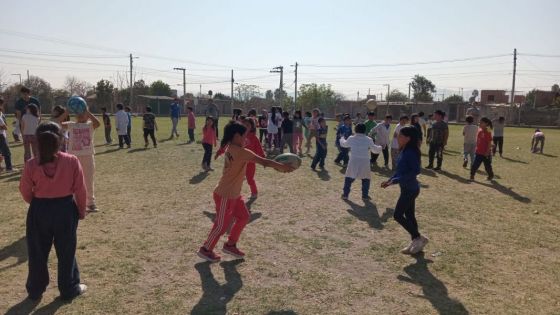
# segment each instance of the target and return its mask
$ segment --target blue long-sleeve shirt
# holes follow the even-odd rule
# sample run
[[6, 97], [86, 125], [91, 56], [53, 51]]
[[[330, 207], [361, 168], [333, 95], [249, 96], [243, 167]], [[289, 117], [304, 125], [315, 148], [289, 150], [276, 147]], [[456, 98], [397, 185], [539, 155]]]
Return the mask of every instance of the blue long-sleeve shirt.
[[352, 130], [351, 126], [345, 125], [347, 124], [342, 124], [337, 127], [337, 131], [336, 135], [335, 144], [338, 148], [340, 144], [340, 138], [342, 137], [347, 138], [351, 136], [352, 134]]
[[420, 170], [421, 166], [420, 161], [418, 154], [414, 149], [410, 148], [405, 148], [399, 155], [397, 159], [397, 167], [394, 175], [389, 179], [394, 183], [398, 183], [403, 190], [415, 190], [419, 189], [419, 184], [417, 180], [417, 175], [420, 174]]

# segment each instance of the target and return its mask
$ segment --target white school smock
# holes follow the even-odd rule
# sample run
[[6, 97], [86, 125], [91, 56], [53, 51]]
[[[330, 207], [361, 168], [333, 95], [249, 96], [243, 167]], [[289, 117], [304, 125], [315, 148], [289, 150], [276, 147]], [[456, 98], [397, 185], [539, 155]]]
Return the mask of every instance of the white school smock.
[[364, 134], [356, 134], [347, 138], [340, 138], [340, 144], [342, 147], [350, 149], [350, 157], [345, 176], [356, 179], [371, 179], [370, 158], [370, 152], [377, 154], [382, 153], [382, 147], [374, 144], [372, 139]]
[[391, 129], [390, 125], [387, 127], [384, 122], [381, 122], [372, 129], [375, 130], [376, 135], [376, 139], [375, 144], [379, 145], [384, 148], [388, 146], [390, 142], [389, 143], [390, 129]]

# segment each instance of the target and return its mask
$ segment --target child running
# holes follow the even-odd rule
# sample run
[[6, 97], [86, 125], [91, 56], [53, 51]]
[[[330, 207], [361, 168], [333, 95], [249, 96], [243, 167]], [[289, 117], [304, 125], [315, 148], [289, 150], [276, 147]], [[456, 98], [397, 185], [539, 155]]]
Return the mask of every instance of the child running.
[[214, 170], [211, 167], [212, 150], [217, 144], [217, 139], [215, 131], [215, 122], [213, 117], [209, 116], [206, 118], [205, 125], [203, 128], [203, 132], [202, 145], [204, 150], [204, 154], [202, 164], [202, 169], [206, 171], [210, 171]]
[[420, 187], [416, 177], [420, 173], [421, 161], [421, 154], [419, 146], [419, 134], [416, 128], [412, 126], [406, 126], [399, 130], [398, 141], [400, 148], [400, 153], [397, 159], [397, 164], [395, 174], [387, 181], [381, 183], [382, 189], [394, 184], [399, 184], [401, 192], [395, 208], [394, 219], [410, 234], [412, 241], [407, 247], [400, 251], [404, 254], [415, 254], [421, 251], [430, 240], [419, 233], [418, 226], [415, 216], [415, 201], [420, 192]]
[[36, 130], [40, 121], [38, 110], [38, 107], [34, 104], [29, 104], [26, 108], [26, 113], [22, 116], [21, 121], [21, 127], [23, 135], [24, 157], [24, 162], [27, 162], [32, 156], [36, 157], [38, 153], [37, 145], [36, 140]]
[[189, 139], [187, 143], [189, 144], [195, 142], [195, 137], [194, 133], [196, 126], [196, 118], [192, 106], [188, 106], [187, 109], [187, 119], [188, 135]]
[[540, 143], [540, 151], [541, 155], [543, 152], [545, 137], [544, 133], [539, 129], [536, 129], [534, 134], [533, 134], [531, 146], [531, 153], [535, 153], [539, 152], [539, 151], [538, 147]]
[[94, 149], [94, 130], [100, 126], [99, 120], [86, 108], [85, 112], [76, 115], [76, 122], [64, 122], [63, 127], [67, 129], [69, 141], [68, 144], [68, 153], [77, 156], [83, 170], [87, 194], [86, 204], [88, 212], [95, 212], [99, 211], [95, 202], [94, 177], [95, 170]]
[[313, 159], [311, 167], [314, 172], [318, 163], [319, 167], [323, 170], [325, 169], [325, 159], [327, 155], [327, 141], [326, 141], [328, 129], [325, 119], [321, 117], [317, 120], [319, 125], [317, 129], [315, 129], [314, 136], [316, 140], [316, 153]]
[[470, 156], [470, 162], [471, 168], [474, 161], [476, 152], [476, 148], [478, 127], [474, 123], [474, 118], [470, 115], [466, 117], [467, 124], [463, 127], [464, 145], [464, 154], [463, 152], [464, 159], [463, 164], [463, 168], [466, 168], [469, 161]]
[[59, 125], [53, 122], [45, 122], [36, 129], [39, 156], [27, 161], [20, 182], [19, 188], [24, 201], [30, 204], [27, 215], [26, 228], [26, 234], [28, 257], [28, 276], [26, 286], [28, 298], [35, 301], [41, 299], [49, 282], [48, 258], [53, 242], [58, 260], [58, 289], [63, 300], [69, 300], [86, 292], [87, 286], [80, 283], [80, 276], [75, 256], [77, 243], [77, 229], [79, 219], [84, 219], [86, 214], [86, 191], [82, 169], [77, 157], [59, 151], [62, 135]]
[[147, 148], [149, 144], [148, 139], [148, 135], [151, 138], [153, 145], [154, 148], [157, 148], [157, 142], [155, 137], [155, 133], [158, 129], [158, 128], [155, 115], [152, 113], [152, 109], [150, 106], [146, 106], [146, 111], [143, 116], [143, 135], [145, 142], [145, 148]]
[[352, 120], [350, 115], [345, 115], [342, 120], [342, 124], [340, 124], [337, 128], [336, 138], [335, 143], [338, 149], [339, 149], [339, 153], [336, 159], [334, 160], [335, 164], [341, 165], [345, 168], [348, 164], [349, 160], [349, 149], [340, 145], [340, 140], [343, 138], [349, 138], [352, 134]]
[[238, 239], [249, 219], [249, 213], [241, 194], [242, 184], [246, 174], [247, 163], [252, 162], [260, 164], [266, 167], [271, 167], [281, 172], [290, 172], [294, 169], [290, 166], [260, 157], [251, 151], [243, 147], [245, 143], [247, 129], [244, 125], [237, 122], [230, 122], [224, 129], [224, 134], [221, 143], [221, 147], [226, 147], [223, 174], [218, 184], [214, 190], [213, 195], [216, 207], [216, 219], [207, 239], [203, 246], [198, 251], [198, 256], [213, 263], [218, 261], [222, 258], [213, 252], [214, 248], [220, 238], [230, 226], [233, 220], [228, 240], [224, 245], [222, 249], [224, 253], [229, 254], [237, 258], [242, 258], [246, 255], [237, 248]]
[[370, 159], [371, 157], [370, 152], [377, 154], [381, 153], [383, 147], [375, 145], [372, 139], [365, 134], [366, 130], [366, 127], [364, 123], [358, 123], [355, 127], [355, 134], [347, 138], [344, 137], [340, 138], [340, 146], [350, 150], [350, 157], [345, 174], [345, 179], [342, 197], [343, 200], [347, 200], [350, 192], [351, 186], [355, 179], [361, 179], [362, 183], [362, 198], [364, 201], [371, 200], [369, 193], [371, 178]]
[[488, 129], [492, 129], [492, 121], [486, 117], [482, 117], [479, 123], [479, 127], [477, 135], [476, 150], [476, 156], [470, 171], [470, 180], [474, 181], [475, 176], [476, 172], [482, 163], [483, 163], [488, 176], [486, 180], [492, 180], [494, 176], [492, 165], [492, 132]]
[[3, 158], [5, 162], [6, 168], [6, 172], [12, 172], [16, 170], [12, 167], [11, 159], [11, 153], [8, 142], [7, 129], [7, 125], [6, 118], [3, 112], [4, 102], [0, 97], [0, 154]]

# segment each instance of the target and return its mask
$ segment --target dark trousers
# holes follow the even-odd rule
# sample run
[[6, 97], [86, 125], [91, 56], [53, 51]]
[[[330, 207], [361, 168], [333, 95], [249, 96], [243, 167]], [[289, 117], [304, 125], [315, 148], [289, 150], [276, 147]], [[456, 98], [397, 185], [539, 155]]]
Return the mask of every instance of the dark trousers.
[[204, 151], [203, 159], [202, 163], [210, 167], [212, 154], [212, 145], [207, 143], [202, 143], [202, 144]]
[[218, 129], [218, 117], [215, 117], [214, 120], [214, 125], [216, 134], [216, 138], [219, 138]]
[[106, 126], [104, 132], [105, 130], [105, 135], [106, 143], [112, 143], [111, 130], [111, 126]]
[[336, 159], [335, 160], [336, 163], [340, 163], [342, 160], [342, 164], [347, 165], [349, 160], [349, 148], [347, 148], [339, 147], [339, 153]]
[[316, 143], [316, 147], [317, 147], [315, 156], [314, 157], [311, 166], [314, 169], [319, 163], [319, 167], [324, 168], [325, 163], [325, 159], [327, 155], [327, 148], [325, 144], [321, 145], [320, 143]]
[[419, 189], [415, 190], [405, 190], [401, 188], [401, 193], [398, 200], [396, 205], [394, 214], [394, 218], [410, 235], [412, 240], [420, 236], [418, 229], [418, 225], [415, 216], [415, 201], [419, 193]]
[[131, 126], [128, 126], [127, 129], [127, 136], [128, 136], [130, 143], [131, 141]]
[[[350, 177], [345, 177], [345, 180], [343, 190], [343, 195], [347, 197], [349, 195], [352, 183], [356, 180], [355, 179]], [[370, 183], [370, 179], [362, 179], [362, 197], [368, 197], [369, 193]]]
[[493, 177], [494, 175], [491, 162], [492, 162], [492, 158], [489, 156], [482, 155], [478, 154], [476, 154], [474, 161], [471, 167], [471, 172], [470, 174], [473, 178], [476, 172], [479, 168], [482, 163], [484, 163], [485, 170], [488, 175], [488, 177]]
[[429, 159], [429, 165], [433, 167], [434, 158], [436, 158], [437, 162], [437, 166], [439, 169], [442, 165], [443, 159], [443, 144], [434, 143], [430, 143], [429, 146], [429, 153], [428, 151]]
[[[382, 152], [384, 160], [384, 165], [386, 166], [388, 165], [389, 157], [389, 151], [388, 153], [389, 148], [387, 144], [382, 150]], [[379, 156], [379, 154], [373, 154], [372, 152], [372, 164], [376, 164]]]
[[267, 129], [265, 129], [261, 128], [260, 130], [259, 128], [259, 140], [261, 144], [265, 144], [263, 142], [263, 138], [266, 142], [267, 134]]
[[293, 134], [283, 134], [281, 139], [280, 152], [283, 153], [285, 145], [287, 145], [290, 153], [294, 153], [293, 146]]
[[49, 282], [48, 258], [53, 242], [55, 247], [58, 263], [58, 288], [63, 299], [69, 299], [79, 295], [80, 276], [75, 256], [77, 242], [78, 210], [72, 196], [60, 198], [34, 198], [31, 203], [27, 214], [26, 233], [29, 260], [28, 265], [28, 276], [26, 286], [30, 298], [39, 298], [46, 289]]
[[11, 154], [8, 143], [8, 139], [2, 135], [0, 135], [0, 153], [3, 157], [5, 162], [6, 168], [6, 170], [12, 170], [13, 167], [11, 161]]
[[194, 134], [194, 130], [193, 128], [189, 128], [188, 131], [189, 141], [194, 142], [195, 140]]
[[148, 145], [148, 137], [149, 135], [151, 139], [154, 146], [155, 148], [157, 145], [157, 144], [155, 136], [155, 130], [153, 129], [144, 128], [143, 131], [143, 135], [145, 142], [146, 145]]
[[127, 146], [130, 146], [130, 139], [128, 135], [118, 135], [119, 145], [120, 149], [121, 148], [123, 147], [123, 143], [126, 143]]
[[503, 137], [493, 137], [494, 146], [493, 147], [492, 151], [495, 156], [496, 151], [498, 151], [500, 155], [501, 156], [503, 152]]

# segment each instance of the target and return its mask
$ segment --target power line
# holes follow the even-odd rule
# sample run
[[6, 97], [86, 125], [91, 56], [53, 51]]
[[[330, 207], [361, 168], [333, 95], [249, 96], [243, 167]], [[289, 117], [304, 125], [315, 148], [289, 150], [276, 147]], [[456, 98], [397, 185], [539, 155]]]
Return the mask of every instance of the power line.
[[518, 53], [518, 55], [525, 56], [537, 57], [552, 58], [560, 58], [560, 55], [541, 54], [534, 54], [522, 53]]
[[28, 55], [51, 56], [55, 57], [76, 58], [84, 58], [88, 59], [103, 58], [125, 58], [128, 56], [122, 55], [89, 55], [73, 54], [53, 53], [49, 52], [27, 51], [11, 49], [0, 48], [0, 51], [11, 53], [25, 54]]

